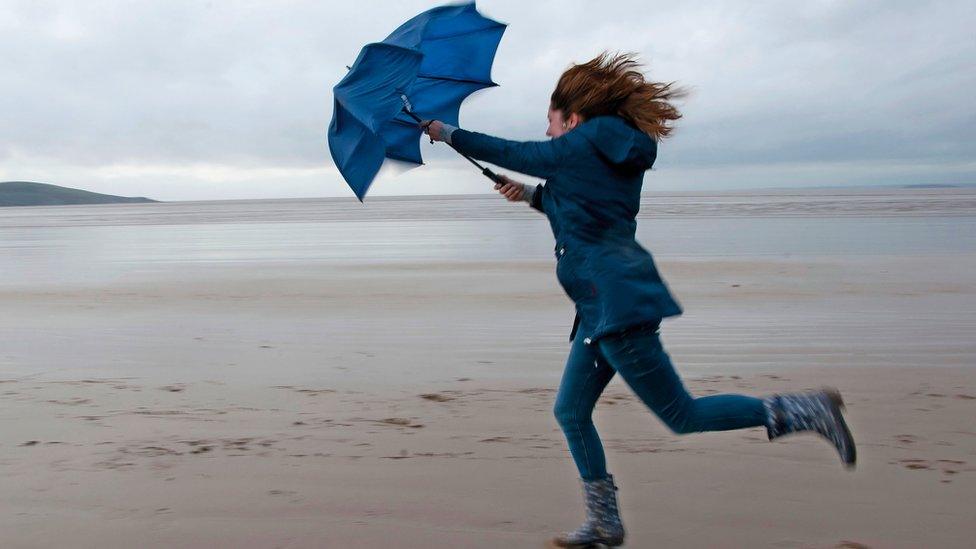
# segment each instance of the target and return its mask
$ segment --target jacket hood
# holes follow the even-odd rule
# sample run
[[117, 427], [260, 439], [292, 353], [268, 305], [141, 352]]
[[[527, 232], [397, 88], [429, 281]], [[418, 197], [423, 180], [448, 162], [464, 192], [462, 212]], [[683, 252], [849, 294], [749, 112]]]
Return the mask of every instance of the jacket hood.
[[656, 141], [630, 124], [620, 116], [601, 116], [586, 121], [575, 130], [581, 133], [599, 152], [609, 163], [625, 168], [643, 171], [651, 168], [656, 158]]

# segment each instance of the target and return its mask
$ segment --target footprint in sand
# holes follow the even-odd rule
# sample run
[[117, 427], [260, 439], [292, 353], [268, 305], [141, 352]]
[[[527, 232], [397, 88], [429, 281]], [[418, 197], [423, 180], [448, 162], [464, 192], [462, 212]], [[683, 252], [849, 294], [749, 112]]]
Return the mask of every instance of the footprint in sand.
[[214, 447], [210, 441], [206, 440], [180, 440], [181, 443], [189, 445], [194, 448], [189, 452], [192, 454], [200, 454], [205, 453], [211, 451]]
[[377, 420], [373, 419], [354, 419], [351, 421], [363, 421], [398, 427], [413, 428], [423, 428], [424, 424], [415, 423], [409, 418], [391, 417]]
[[894, 437], [897, 442], [904, 444], [913, 444], [918, 442], [918, 437], [910, 434], [899, 434]]
[[519, 390], [516, 392], [523, 394], [544, 394], [555, 393], [557, 389], [549, 388], [530, 388], [526, 389]]
[[168, 455], [182, 455], [182, 453], [178, 451], [163, 447], [157, 446], [146, 446], [137, 450], [128, 452], [147, 457], [158, 457]]
[[930, 465], [928, 461], [923, 459], [903, 459], [898, 461], [904, 467], [908, 469], [915, 470], [926, 470], [931, 469]]
[[458, 396], [452, 396], [451, 394], [447, 394], [447, 392], [440, 393], [430, 393], [417, 395], [421, 398], [430, 401], [437, 402], [446, 402], [456, 400]]
[[834, 547], [840, 549], [870, 549], [869, 546], [855, 541], [843, 540]]
[[496, 437], [492, 437], [479, 440], [478, 442], [482, 442], [486, 443], [493, 442], [510, 442], [512, 438], [505, 436], [498, 436]]
[[79, 405], [91, 403], [90, 399], [77, 397], [75, 398], [59, 400], [55, 399], [49, 400], [47, 402], [58, 404], [67, 405]]
[[411, 420], [406, 418], [387, 418], [379, 421], [380, 423], [411, 428], [421, 428], [425, 426], [423, 424], [415, 423]]
[[247, 446], [254, 440], [252, 437], [242, 437], [244, 438], [230, 439], [222, 439], [223, 450], [238, 451], [247, 451], [251, 449]]
[[296, 392], [304, 394], [310, 396], [316, 396], [324, 394], [336, 393], [336, 391], [332, 389], [295, 389]]
[[336, 393], [337, 391], [333, 389], [316, 389], [300, 388], [295, 386], [287, 385], [280, 385], [276, 386], [273, 386], [273, 388], [282, 389], [287, 389], [303, 394], [310, 396], [319, 396], [317, 395]]
[[474, 455], [474, 452], [445, 452], [439, 453], [427, 452], [422, 453], [414, 453], [412, 457], [443, 457], [456, 458], [458, 457]]
[[[947, 476], [957, 475], [960, 471], [966, 465], [966, 461], [948, 459], [928, 460], [914, 458], [912, 459], [902, 459], [897, 462], [904, 467], [911, 470], [936, 470]], [[942, 479], [941, 483], [951, 483], [950, 479]]]

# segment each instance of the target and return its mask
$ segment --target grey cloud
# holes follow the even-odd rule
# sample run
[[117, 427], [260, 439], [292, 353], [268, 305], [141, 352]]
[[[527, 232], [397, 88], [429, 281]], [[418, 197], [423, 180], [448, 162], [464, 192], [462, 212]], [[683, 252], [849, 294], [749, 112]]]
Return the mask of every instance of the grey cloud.
[[[503, 87], [476, 94], [461, 111], [464, 126], [517, 139], [544, 139], [546, 104], [555, 79], [570, 62], [584, 60], [604, 49], [641, 52], [654, 78], [677, 81], [692, 88], [677, 135], [663, 147], [659, 166], [670, 169], [817, 162], [919, 162], [970, 165], [976, 156], [976, 104], [970, 99], [976, 83], [976, 42], [972, 37], [976, 7], [969, 1], [727, 2], [535, 2], [479, 1], [482, 11], [510, 25], [496, 59], [494, 77]], [[365, 42], [379, 40], [404, 20], [436, 2], [4, 2], [0, 8], [0, 83], [4, 92], [0, 112], [0, 176], [16, 176], [3, 168], [4, 159], [29, 157], [89, 168], [118, 163], [164, 165], [203, 163], [250, 167], [310, 167], [331, 165], [324, 136], [331, 114], [331, 90]], [[451, 151], [427, 147], [429, 162], [449, 162]]]

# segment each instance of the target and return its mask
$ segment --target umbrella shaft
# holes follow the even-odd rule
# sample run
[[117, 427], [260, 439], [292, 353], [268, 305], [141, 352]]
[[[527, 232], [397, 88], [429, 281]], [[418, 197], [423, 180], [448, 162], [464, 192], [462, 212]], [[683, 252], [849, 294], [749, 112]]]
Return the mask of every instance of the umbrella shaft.
[[[497, 183], [503, 183], [499, 176], [489, 169], [485, 167], [467, 155], [463, 154], [454, 147], [453, 144], [449, 144], [453, 149], [479, 169], [481, 170], [482, 174]], [[421, 124], [423, 121], [420, 117], [404, 106], [403, 111], [416, 121]]]

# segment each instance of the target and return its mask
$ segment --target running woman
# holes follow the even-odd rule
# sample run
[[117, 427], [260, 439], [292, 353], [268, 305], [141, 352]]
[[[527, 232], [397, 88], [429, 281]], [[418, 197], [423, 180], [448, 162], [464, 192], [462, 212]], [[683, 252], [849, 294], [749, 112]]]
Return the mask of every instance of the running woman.
[[768, 396], [763, 398], [733, 394], [694, 397], [685, 389], [658, 337], [661, 320], [683, 312], [660, 276], [650, 253], [634, 239], [644, 173], [656, 160], [658, 142], [669, 136], [680, 114], [672, 102], [683, 94], [673, 84], [647, 81], [633, 55], [602, 54], [591, 61], [571, 67], [562, 74], [551, 97], [548, 113], [548, 141], [516, 142], [461, 129], [434, 120], [421, 124], [431, 139], [446, 142], [463, 154], [546, 181], [534, 187], [503, 176], [496, 189], [511, 201], [525, 201], [548, 217], [555, 240], [556, 275], [576, 309], [571, 348], [553, 409], [582, 480], [587, 519], [575, 530], [553, 538], [552, 546], [575, 548], [622, 545], [625, 533], [618, 510], [614, 478], [607, 470], [604, 451], [591, 417], [595, 403], [612, 377], [619, 373], [636, 395], [676, 434], [765, 427], [770, 440], [795, 432], [813, 432], [832, 442], [845, 466], [854, 467], [856, 457], [855, 445], [841, 412], [844, 403], [836, 389]]

